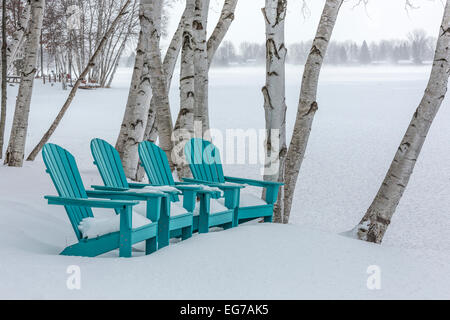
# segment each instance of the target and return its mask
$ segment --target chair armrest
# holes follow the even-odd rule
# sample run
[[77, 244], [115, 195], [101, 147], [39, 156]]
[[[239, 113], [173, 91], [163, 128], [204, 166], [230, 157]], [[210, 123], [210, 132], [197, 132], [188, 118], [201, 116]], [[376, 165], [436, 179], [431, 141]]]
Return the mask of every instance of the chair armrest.
[[128, 183], [128, 184], [131, 190], [132, 189], [142, 189], [148, 186], [152, 186], [150, 184], [134, 183]]
[[217, 191], [209, 190], [205, 190], [200, 187], [197, 187], [191, 184], [189, 185], [178, 185], [175, 187], [184, 193], [186, 191], [193, 191], [197, 193], [206, 194], [213, 194], [217, 193]]
[[125, 191], [112, 191], [90, 190], [85, 191], [89, 197], [96, 198], [100, 198], [124, 200], [139, 200], [144, 201], [155, 198], [166, 198], [168, 195], [165, 193], [156, 193], [152, 192], [140, 193], [130, 191], [129, 192], [127, 188]]
[[261, 187], [266, 189], [266, 202], [269, 204], [275, 204], [277, 201], [280, 187], [284, 186], [284, 183], [269, 181], [262, 181], [250, 179], [231, 177], [224, 177], [227, 182], [239, 183], [243, 183], [252, 186]]
[[78, 198], [69, 198], [54, 196], [45, 196], [44, 198], [47, 200], [49, 205], [58, 205], [67, 206], [82, 207], [101, 208], [120, 209], [124, 207], [137, 205], [140, 202], [136, 201], [131, 201], [109, 200], [98, 200]]
[[284, 185], [284, 183], [278, 182], [269, 181], [265, 181], [250, 179], [231, 177], [226, 176], [225, 179], [228, 182], [243, 184], [260, 187], [266, 188], [272, 186], [277, 186], [279, 187]]
[[201, 180], [194, 179], [188, 178], [184, 178], [183, 180], [189, 183], [201, 184], [206, 185], [212, 187], [216, 187], [221, 189], [225, 191], [225, 190], [229, 189], [232, 190], [237, 188], [241, 189], [246, 187], [243, 185], [235, 184], [237, 185], [230, 185], [222, 183], [217, 183]]
[[119, 188], [107, 186], [102, 186], [92, 185], [91, 188], [95, 190], [105, 191], [109, 191], [124, 192], [129, 190], [130, 189], [124, 188]]

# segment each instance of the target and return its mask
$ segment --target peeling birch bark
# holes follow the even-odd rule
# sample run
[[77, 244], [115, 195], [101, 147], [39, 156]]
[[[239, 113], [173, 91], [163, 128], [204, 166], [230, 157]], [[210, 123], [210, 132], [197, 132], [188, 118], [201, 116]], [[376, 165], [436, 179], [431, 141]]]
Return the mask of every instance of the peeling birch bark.
[[443, 18], [439, 33], [436, 50], [431, 73], [429, 81], [423, 97], [414, 115], [384, 180], [374, 200], [359, 224], [354, 231], [359, 239], [375, 243], [381, 243], [388, 227], [399, 203], [407, 186], [428, 133], [434, 119], [446, 95], [448, 86], [448, 80], [450, 72], [450, 2], [446, 1]]
[[12, 167], [23, 167], [24, 153], [28, 127], [28, 123], [34, 80], [37, 70], [37, 62], [39, 43], [43, 21], [43, 17], [45, 5], [45, 0], [32, 0], [30, 6], [30, 17], [29, 28], [27, 34], [27, 40], [25, 44], [25, 52], [24, 67], [21, 76], [21, 82], [16, 102], [15, 110], [8, 148], [5, 157], [5, 164]]
[[317, 96], [317, 92], [318, 82], [322, 65], [341, 5], [344, 0], [327, 0], [324, 7], [319, 24], [318, 29], [305, 65], [299, 102], [297, 115], [292, 138], [287, 155], [285, 167], [284, 206], [283, 223], [288, 223], [289, 221], [294, 193], [301, 165], [303, 161], [315, 114], [318, 109]]

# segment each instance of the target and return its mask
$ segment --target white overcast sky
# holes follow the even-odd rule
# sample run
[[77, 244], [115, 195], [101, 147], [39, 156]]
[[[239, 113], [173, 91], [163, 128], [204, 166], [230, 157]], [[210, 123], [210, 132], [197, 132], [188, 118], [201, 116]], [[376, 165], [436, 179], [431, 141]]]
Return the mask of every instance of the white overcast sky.
[[[333, 36], [333, 40], [354, 40], [358, 42], [367, 41], [377, 41], [381, 39], [395, 39], [406, 38], [407, 33], [416, 28], [425, 29], [428, 34], [436, 37], [442, 19], [443, 9], [443, 2], [439, 0], [415, 0], [411, 1], [419, 8], [405, 11], [405, 0], [369, 0], [367, 6], [362, 5], [354, 7], [358, 0], [348, 0], [343, 3]], [[230, 40], [237, 44], [246, 41], [263, 43], [265, 39], [264, 30], [264, 21], [262, 16], [261, 9], [264, 5], [265, 0], [239, 0], [234, 21], [225, 39]], [[288, 12], [286, 20], [286, 39], [287, 45], [296, 42], [313, 38], [325, 0], [307, 0], [310, 15], [304, 18], [301, 11], [301, 0], [288, 0]], [[178, 0], [170, 10], [171, 21], [170, 19], [169, 35], [171, 35], [176, 27], [179, 18], [184, 8], [184, 0]], [[223, 0], [211, 0], [211, 6], [208, 29], [210, 33], [218, 18]]]

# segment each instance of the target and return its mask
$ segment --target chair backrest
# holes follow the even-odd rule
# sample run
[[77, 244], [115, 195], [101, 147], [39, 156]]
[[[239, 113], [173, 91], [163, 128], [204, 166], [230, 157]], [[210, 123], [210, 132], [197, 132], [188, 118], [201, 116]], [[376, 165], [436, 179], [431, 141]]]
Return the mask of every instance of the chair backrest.
[[197, 138], [193, 138], [185, 145], [185, 155], [190, 167], [192, 174], [195, 179], [219, 183], [224, 183], [225, 181], [219, 150], [211, 142]]
[[[46, 144], [42, 150], [43, 159], [47, 169], [46, 171], [50, 176], [57, 191], [60, 197], [75, 198], [87, 198], [87, 194], [74, 158], [68, 151], [54, 144]], [[94, 217], [91, 208], [80, 207], [65, 206], [66, 211], [73, 228], [78, 239], [81, 239], [81, 234], [77, 227], [83, 218]]]
[[165, 152], [159, 147], [153, 143], [148, 141], [145, 141], [139, 144], [139, 155], [141, 162], [141, 164], [144, 168], [149, 179], [150, 184], [155, 185], [163, 185], [174, 186], [175, 184], [167, 157]]
[[94, 159], [94, 163], [97, 167], [99, 171], [105, 186], [117, 188], [129, 188], [129, 185], [127, 181], [125, 172], [122, 165], [119, 153], [114, 147], [107, 142], [101, 139], [93, 139], [91, 142], [91, 152]]
[[[150, 184], [154, 185], [163, 186], [175, 186], [175, 183], [166, 154], [162, 149], [153, 143], [148, 141], [143, 141], [145, 142], [140, 143], [138, 150], [141, 164], [144, 168], [148, 178]], [[180, 201], [178, 195], [171, 195], [171, 201], [176, 202]]]

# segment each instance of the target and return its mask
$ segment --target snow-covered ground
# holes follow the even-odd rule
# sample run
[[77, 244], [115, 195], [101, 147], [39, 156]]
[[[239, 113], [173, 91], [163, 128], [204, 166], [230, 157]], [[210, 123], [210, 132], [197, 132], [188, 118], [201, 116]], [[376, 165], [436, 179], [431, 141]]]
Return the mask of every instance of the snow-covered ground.
[[[429, 135], [411, 181], [381, 247], [342, 237], [338, 233], [351, 229], [360, 219], [376, 193], [426, 85], [430, 66], [416, 67], [324, 68], [319, 91], [319, 108], [296, 192], [291, 226], [249, 225], [225, 232], [216, 232], [173, 245], [150, 256], [127, 260], [117, 259], [114, 253], [95, 259], [63, 257], [57, 255], [65, 246], [74, 242], [74, 235], [63, 209], [46, 205], [42, 195], [55, 193], [49, 178], [44, 171], [41, 157], [21, 169], [0, 167], [0, 298], [450, 298], [450, 154], [448, 147], [450, 136], [450, 110], [446, 99]], [[126, 102], [131, 70], [121, 69], [112, 89], [89, 91], [79, 90], [74, 102], [51, 141], [62, 145], [75, 155], [87, 186], [100, 182], [90, 154], [89, 143], [92, 138], [100, 137], [114, 143], [117, 136]], [[264, 82], [264, 69], [255, 67], [212, 70], [210, 84], [211, 124], [218, 129], [261, 129], [265, 126], [261, 88]], [[36, 82], [32, 103], [27, 153], [33, 148], [52, 121], [68, 93], [57, 85], [53, 87]], [[288, 131], [294, 124], [302, 70], [298, 67], [288, 66], [287, 77]], [[69, 291], [66, 286], [66, 268], [70, 265], [80, 265], [82, 274], [82, 291]], [[228, 175], [259, 178], [260, 165], [224, 165]], [[367, 290], [367, 268], [372, 265], [380, 266], [382, 291]], [[9, 131], [17, 88], [9, 87], [7, 138]], [[171, 92], [173, 113], [179, 109], [176, 78]]]

